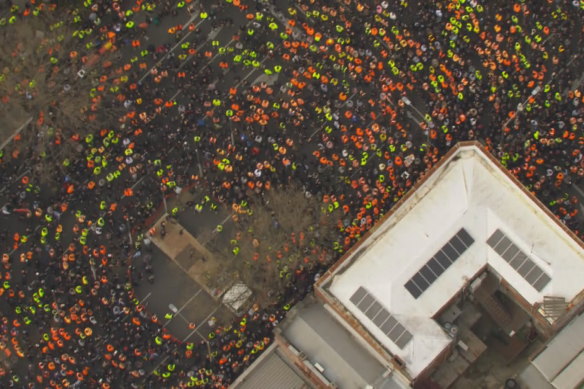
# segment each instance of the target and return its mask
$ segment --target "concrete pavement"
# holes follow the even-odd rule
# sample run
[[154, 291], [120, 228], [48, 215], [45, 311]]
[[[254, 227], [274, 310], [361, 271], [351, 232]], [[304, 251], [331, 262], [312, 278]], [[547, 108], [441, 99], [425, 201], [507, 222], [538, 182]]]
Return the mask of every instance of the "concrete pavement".
[[[134, 259], [133, 266], [135, 270], [133, 276], [137, 284], [135, 291], [139, 300], [143, 300], [147, 311], [151, 314], [156, 314], [163, 326], [175, 336], [179, 341], [194, 341], [207, 340], [208, 333], [218, 326], [229, 323], [233, 318], [233, 314], [219, 302], [214, 299], [205, 289], [186, 273], [173, 261], [153, 244], [150, 251], [143, 250], [141, 255]], [[151, 283], [146, 280], [144, 268], [147, 262], [151, 263], [152, 271], [155, 275], [155, 280]], [[176, 308], [178, 313], [174, 313], [171, 319], [164, 319], [165, 315], [173, 313], [170, 307], [171, 303]], [[209, 326], [209, 320], [215, 317], [215, 324]], [[140, 273], [144, 274], [142, 280], [138, 280]]]

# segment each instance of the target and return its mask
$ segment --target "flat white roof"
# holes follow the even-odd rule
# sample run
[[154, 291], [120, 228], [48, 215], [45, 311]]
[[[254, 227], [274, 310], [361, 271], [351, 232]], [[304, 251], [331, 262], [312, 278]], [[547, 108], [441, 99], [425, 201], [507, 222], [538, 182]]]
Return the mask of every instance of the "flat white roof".
[[[477, 145], [468, 143], [458, 147], [391, 215], [381, 222], [361, 244], [333, 270], [333, 277], [327, 289], [388, 351], [405, 361], [408, 372], [414, 379], [452, 340], [432, 318], [486, 264], [500, 275], [530, 304], [543, 302], [543, 296], [558, 296], [570, 301], [584, 289], [584, 251], [581, 245], [529, 196], [490, 158]], [[416, 298], [403, 286], [426, 265], [462, 227], [475, 241]], [[365, 314], [350, 299], [360, 287], [364, 287], [413, 337], [403, 348], [399, 347]], [[536, 266], [551, 279], [540, 278], [540, 285], [533, 280], [529, 282], [515, 268], [486, 242], [498, 229], [533, 263], [528, 266]]]

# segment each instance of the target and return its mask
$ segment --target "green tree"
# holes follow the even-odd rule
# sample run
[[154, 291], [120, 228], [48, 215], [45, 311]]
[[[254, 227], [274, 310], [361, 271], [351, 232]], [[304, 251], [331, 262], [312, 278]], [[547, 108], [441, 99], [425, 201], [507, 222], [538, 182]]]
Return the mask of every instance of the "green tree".
[[107, 41], [105, 36], [100, 37], [97, 28], [85, 28], [82, 24], [87, 10], [71, 8], [58, 9], [46, 7], [28, 16], [19, 15], [15, 22], [0, 26], [0, 32], [3, 42], [11, 42], [0, 46], [0, 115], [2, 122], [0, 129], [0, 145], [7, 158], [21, 158], [24, 163], [31, 164], [40, 175], [55, 171], [55, 166], [60, 166], [62, 160], [80, 151], [79, 146], [72, 138], [82, 138], [98, 129], [101, 122], [116, 113], [102, 108], [102, 96], [109, 92], [110, 82], [99, 82], [112, 57], [112, 43]]
[[[301, 267], [310, 268], [318, 262], [329, 262], [332, 257], [332, 242], [337, 239], [338, 231], [336, 226], [340, 216], [338, 210], [329, 213], [318, 199], [306, 196], [304, 191], [296, 185], [289, 185], [285, 187], [274, 188], [261, 195], [254, 195], [247, 206], [236, 209], [235, 233], [230, 238], [230, 245], [226, 248], [213, 247], [222, 253], [222, 257], [227, 259], [228, 264], [226, 268], [235, 273], [237, 278], [247, 284], [262, 303], [267, 303], [291, 282], [294, 272]], [[234, 248], [238, 248], [237, 254], [232, 253]]]

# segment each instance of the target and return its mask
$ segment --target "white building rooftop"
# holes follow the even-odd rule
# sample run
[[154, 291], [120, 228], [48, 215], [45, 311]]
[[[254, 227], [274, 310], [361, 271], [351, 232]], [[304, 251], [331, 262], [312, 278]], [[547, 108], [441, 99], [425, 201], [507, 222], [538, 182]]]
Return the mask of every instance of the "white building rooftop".
[[403, 360], [409, 375], [415, 379], [450, 343], [451, 339], [433, 318], [474, 277], [487, 267], [498, 274], [531, 305], [543, 302], [545, 296], [563, 297], [570, 303], [584, 288], [584, 250], [581, 242], [572, 234], [490, 156], [474, 143], [467, 143], [458, 146], [399, 206], [373, 229], [332, 271], [332, 279], [319, 284], [346, 308], [385, 349]]

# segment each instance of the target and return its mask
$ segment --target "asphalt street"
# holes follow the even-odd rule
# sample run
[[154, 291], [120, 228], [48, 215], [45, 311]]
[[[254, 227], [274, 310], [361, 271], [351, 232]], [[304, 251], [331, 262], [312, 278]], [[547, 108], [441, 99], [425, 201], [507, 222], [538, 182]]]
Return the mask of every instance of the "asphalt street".
[[[166, 44], [168, 50], [156, 57], [148, 56], [145, 60], [150, 66], [138, 78], [143, 82], [152, 75], [152, 69], [172, 61], [185, 70], [190, 68], [197, 69], [198, 76], [186, 83], [178, 83], [166, 77], [158, 86], [158, 93], [166, 99], [176, 100], [177, 108], [190, 102], [193, 91], [198, 87], [194, 81], [199, 77], [201, 82], [211, 86], [221, 92], [226, 92], [230, 88], [253, 84], [258, 80], [275, 81], [277, 76], [265, 76], [260, 69], [234, 65], [230, 70], [222, 71], [211, 65], [221, 60], [222, 54], [217, 54], [203, 60], [190, 54], [186, 61], [178, 62], [177, 56], [184, 51], [182, 45], [195, 48], [196, 52], [203, 52], [211, 46], [223, 47], [228, 54], [241, 51], [240, 39], [245, 40], [244, 30], [249, 23], [240, 12], [236, 12], [233, 7], [224, 7], [222, 3], [206, 0], [192, 2], [192, 13], [180, 12], [162, 17], [159, 23], [151, 23], [145, 31], [151, 50]], [[179, 221], [192, 234], [208, 243], [212, 243], [214, 227], [229, 217], [229, 209], [198, 214], [188, 205], [185, 211], [179, 214]], [[33, 220], [26, 217], [28, 209], [23, 209], [3, 217], [1, 232], [6, 236], [10, 230], [28, 229], [31, 234], [38, 232]], [[268, 12], [279, 21], [285, 22], [288, 9], [296, 9], [300, 22], [315, 24], [294, 1], [277, 0], [266, 3]], [[407, 95], [412, 104], [405, 112], [407, 119], [419, 124], [429, 109], [424, 99], [415, 92]], [[10, 196], [19, 196], [15, 189], [21, 178], [30, 171], [24, 165], [13, 173], [13, 187], [0, 188], [0, 204], [6, 203]], [[149, 305], [162, 314], [173, 300], [173, 290], [162, 288], [165, 292], [160, 297], [154, 292], [149, 298]], [[291, 138], [315, 137], [324, 127], [325, 123], [313, 123], [309, 134], [290, 133]], [[181, 292], [174, 300], [179, 306], [185, 297], [197, 293], [199, 287], [195, 284], [189, 286], [185, 278], [185, 287], [188, 292]], [[148, 178], [137, 177], [132, 186], [137, 193], [142, 193], [141, 189], [156, 185]], [[68, 232], [75, 221], [69, 215], [59, 222], [63, 225], [63, 241], [69, 240]], [[262, 64], [270, 64], [274, 60], [266, 49], [260, 47], [258, 61]], [[149, 226], [135, 226], [126, 223], [123, 234], [132, 231], [133, 237], [146, 230]], [[408, 6], [400, 17], [411, 22], [415, 21], [417, 9]], [[41, 189], [41, 197], [50, 198], [58, 189], [46, 183]], [[198, 170], [202, 172], [202, 165], [208, 168], [208, 157], [193, 150], [196, 155]], [[583, 183], [574, 181], [572, 193], [584, 201]], [[362, 85], [351, 90], [353, 96], [357, 93], [368, 93], [371, 86]], [[153, 255], [155, 264], [167, 264], [166, 270], [173, 269], [169, 260], [163, 261], [159, 255]], [[490, 121], [494, 116], [483, 115], [483, 127], [488, 128], [497, 124]], [[161, 192], [159, 196], [153, 196], [152, 201], [160, 211], [163, 206]], [[118, 55], [124, 60], [135, 54], [128, 49], [122, 49]], [[184, 30], [174, 35], [168, 34], [168, 29], [181, 24]], [[304, 40], [307, 36], [302, 29], [294, 28], [294, 36]], [[199, 11], [201, 5], [211, 13], [209, 18], [201, 19]], [[165, 285], [166, 274], [163, 270], [157, 278], [156, 284]], [[308, 154], [312, 153], [316, 145], [312, 144], [299, 152]], [[140, 294], [145, 297], [153, 289], [140, 286]], [[231, 136], [239, 138], [241, 129], [232, 128]], [[421, 128], [416, 138], [423, 141], [426, 136]], [[12, 253], [17, 254], [26, 251], [26, 244]], [[172, 153], [182, 145], [173, 145], [167, 152]], [[481, 66], [477, 58], [470, 58], [476, 67]], [[123, 204], [132, 200], [121, 197], [118, 201]], [[176, 331], [181, 335], [180, 326], [176, 324]], [[182, 274], [175, 268], [171, 274]], [[169, 325], [169, 330], [174, 331], [175, 325]], [[352, 104], [350, 98], [343, 104]], [[276, 93], [286, 93], [284, 88]], [[268, 132], [274, 129], [268, 128], [262, 130]], [[175, 111], [177, 120], [180, 112]], [[555, 37], [550, 37], [550, 45]], [[578, 45], [575, 40], [570, 44]], [[188, 29], [191, 24], [195, 29]]]
[[[207, 340], [208, 333], [218, 326], [230, 322], [233, 318], [233, 314], [218, 301], [212, 297], [186, 273], [154, 245], [151, 245], [149, 249], [142, 250], [138, 256], [133, 259], [133, 280], [137, 282], [136, 293], [149, 312], [156, 314], [164, 327], [180, 340], [184, 342], [191, 341]], [[152, 268], [150, 272], [155, 275], [153, 282], [147, 281], [148, 273], [145, 263], [150, 263]], [[215, 325], [209, 327], [209, 321], [212, 317], [217, 321]], [[172, 314], [172, 319], [165, 319], [165, 314]], [[172, 304], [179, 312], [174, 313], [170, 306]]]
[[[238, 126], [229, 120], [223, 126], [202, 114], [205, 110], [197, 99], [202, 84], [211, 95], [228, 95], [232, 89], [243, 89], [261, 82], [276, 86], [271, 98], [275, 102], [293, 88], [289, 83], [281, 83], [282, 78], [291, 79], [291, 70], [285, 67], [280, 74], [267, 74], [263, 69], [273, 69], [282, 62], [274, 52], [283, 41], [266, 28], [257, 30], [254, 40], [245, 31], [255, 23], [233, 7], [214, 0], [194, 0], [189, 7], [168, 15], [150, 14], [154, 19], [143, 32], [123, 32], [118, 39], [125, 42], [115, 56], [120, 63], [131, 62], [140, 52], [129, 44], [137, 36], [144, 35], [148, 51], [157, 53], [140, 59], [148, 66], [140, 69], [133, 68], [130, 75], [147, 96], [154, 96], [171, 105], [163, 114], [153, 112], [148, 120], [160, 127], [160, 136], [153, 135], [154, 143], [163, 138], [159, 147], [148, 146], [148, 152], [134, 158], [143, 162], [179, 155], [192, 163], [175, 173], [179, 178], [200, 176], [193, 187], [180, 189], [192, 192], [194, 200], [181, 205], [177, 218], [179, 223], [204, 245], [219, 251], [222, 242], [217, 239], [216, 227], [221, 224], [227, 237], [234, 232], [230, 221], [231, 209], [217, 198], [223, 178], [213, 164], [216, 155], [192, 145], [191, 139], [196, 138], [202, 128], [224, 134], [231, 139], [231, 145], [256, 144], [270, 150], [269, 134], [282, 134], [301, 147], [294, 151], [303, 158], [325, 148], [322, 133], [330, 128], [330, 119], [310, 112], [311, 120], [292, 130], [272, 120], [266, 126], [242, 121]], [[100, 201], [117, 204], [120, 209], [135, 209], [144, 205], [139, 211], [152, 216], [143, 224], [132, 217], [112, 216], [103, 232], [93, 226], [88, 238], [89, 246], [96, 242], [98, 236], [133, 260], [128, 270], [124, 255], [111, 258], [112, 266], [121, 280], [129, 270], [138, 299], [150, 314], [156, 314], [163, 326], [181, 342], [207, 341], [215, 329], [234, 318], [233, 314], [202, 288], [175, 258], [170, 258], [154, 245], [134, 250], [133, 243], [141, 240], [159, 218], [178, 204], [176, 193], [163, 187], [153, 174], [132, 174], [126, 169], [122, 169], [121, 176], [112, 183], [95, 180], [108, 189], [105, 198], [71, 196], [72, 202], [83, 206], [79, 213], [96, 208]], [[314, 94], [315, 104], [306, 109], [332, 107], [341, 112], [360, 102], [371, 100], [384, 102], [369, 108], [370, 116], [354, 115], [352, 124], [368, 129], [382, 116], [385, 105], [392, 107], [405, 103], [405, 109], [397, 109], [396, 121], [412, 124], [412, 142], [417, 145], [431, 142], [425, 126], [434, 124], [427, 118], [433, 107], [419, 87], [404, 93], [401, 99], [380, 96], [378, 85], [352, 80], [337, 68], [331, 67], [329, 74], [342, 80], [348, 98], [344, 101], [319, 101], [319, 94], [310, 83], [306, 90]], [[67, 251], [66, 243], [79, 238], [71, 234], [77, 217], [63, 210], [55, 214], [63, 232], [61, 237], [49, 237], [56, 242], [49, 257], [43, 255], [39, 261], [15, 263], [13, 271], [23, 273], [22, 285], [40, 269], [55, 267], [57, 275], [59, 260]], [[293, 11], [298, 24], [292, 28], [292, 36], [300, 42], [309, 39], [302, 25], [318, 27], [318, 20], [306, 13], [301, 2], [290, 0], [256, 1], [257, 10], [262, 9], [282, 25], [286, 24]], [[11, 231], [24, 231], [35, 239], [45, 232], [38, 220], [30, 216], [37, 203], [1, 215], [0, 233], [3, 241], [11, 241]], [[346, 175], [328, 174], [332, 168], [319, 166], [312, 173], [319, 184], [313, 195], [321, 197], [322, 187], [331, 188], [340, 183], [332, 180], [351, 180], [363, 175], [363, 166], [348, 166]], [[22, 179], [31, 172], [28, 164], [24, 163], [10, 172], [9, 184], [0, 189], [0, 207], [13, 199], [25, 198]], [[40, 202], [50, 202], [69, 182], [79, 186], [88, 185], [87, 174], [72, 174], [57, 183], [42, 183], [38, 189]], [[544, 81], [550, 83], [564, 71], [574, 72], [579, 78], [573, 82], [582, 82], [584, 74], [573, 57], [569, 63], [556, 66], [549, 60], [544, 64], [549, 68]], [[501, 128], [499, 117], [492, 112], [483, 112], [479, 126], [487, 131]], [[439, 34], [443, 26], [430, 26], [425, 29], [412, 29], [413, 38], [424, 41], [429, 34]], [[188, 78], [156, 76], [164, 66], [182, 70], [192, 75]], [[397, 17], [414, 26], [419, 9], [408, 7]], [[193, 206], [208, 195], [219, 208], [197, 212]], [[38, 341], [43, 330], [33, 323], [29, 328], [28, 347]], [[584, 182], [573, 181], [569, 192], [584, 202]], [[10, 252], [11, 257], [20, 258], [33, 246], [25, 241]], [[468, 70], [482, 69], [481, 58], [476, 54], [464, 59], [471, 64]], [[152, 369], [165, 361], [165, 357], [153, 356], [147, 368]], [[46, 281], [49, 288], [55, 288], [59, 282], [58, 276], [50, 276]], [[8, 312], [14, 309], [7, 300], [0, 300], [0, 310]], [[386, 45], [379, 38], [368, 36], [370, 45]], [[27, 370], [26, 361], [20, 360], [15, 370]], [[67, 203], [53, 203], [50, 210], [63, 209]], [[542, 45], [556, 45], [553, 33]], [[22, 135], [29, 136], [33, 126], [23, 126]], [[91, 264], [94, 281], [99, 282], [95, 264]], [[132, 131], [123, 124], [121, 132], [122, 138]], [[133, 195], [120, 195], [127, 186], [133, 190]], [[111, 334], [96, 333], [104, 343]], [[231, 60], [238, 54], [247, 60], [238, 62]], [[576, 38], [568, 43], [573, 48], [580, 44]], [[342, 4], [337, 0], [326, 2], [333, 7]], [[530, 97], [525, 90], [518, 102]], [[201, 9], [210, 12], [208, 17], [202, 18]], [[137, 23], [145, 20], [147, 14], [141, 13]], [[127, 111], [138, 109], [131, 101]], [[103, 154], [104, 159], [112, 157], [109, 150]], [[578, 217], [584, 226], [584, 211]], [[502, 134], [499, 141], [502, 145], [506, 139]], [[136, 139], [139, 146], [145, 136]], [[117, 170], [115, 162], [108, 169]], [[251, 19], [256, 10], [250, 8]], [[169, 35], [179, 25], [179, 31]], [[307, 61], [308, 55], [297, 61]]]

